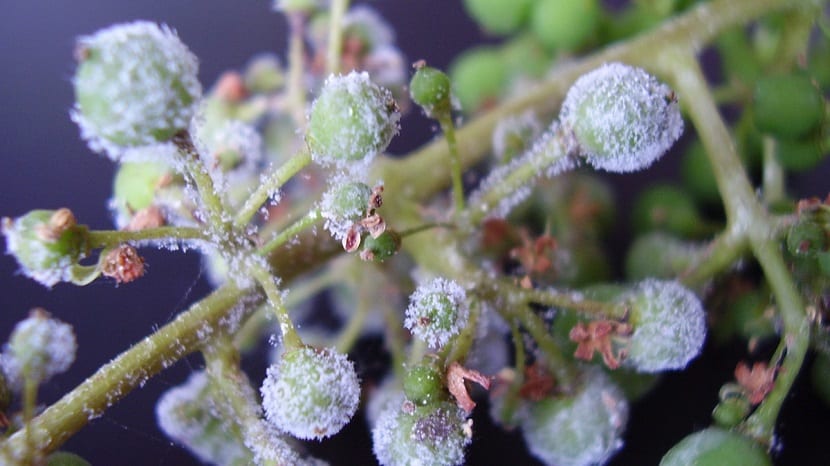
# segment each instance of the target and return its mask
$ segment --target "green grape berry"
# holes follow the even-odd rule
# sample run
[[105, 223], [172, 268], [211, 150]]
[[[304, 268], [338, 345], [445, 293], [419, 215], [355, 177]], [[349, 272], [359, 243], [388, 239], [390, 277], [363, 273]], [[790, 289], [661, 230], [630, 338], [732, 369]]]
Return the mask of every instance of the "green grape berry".
[[419, 286], [410, 297], [410, 303], [406, 311], [404, 326], [414, 334], [422, 339], [432, 348], [441, 348], [453, 337], [459, 333], [466, 325], [469, 317], [469, 306], [466, 293], [460, 285], [453, 281], [441, 278], [435, 278]]
[[629, 306], [629, 321], [634, 330], [626, 345], [627, 356], [625, 360], [625, 364], [641, 372], [657, 372], [684, 368], [688, 362], [700, 353], [706, 336], [705, 314], [699, 298], [692, 292], [676, 281], [666, 281], [647, 279], [639, 283], [628, 293], [619, 298]]
[[795, 140], [785, 139], [779, 139], [777, 142], [776, 158], [784, 169], [796, 172], [804, 172], [812, 169], [819, 165], [828, 155], [827, 147], [823, 147], [821, 139], [807, 137], [807, 139], [799, 139]]
[[369, 201], [372, 194], [372, 188], [362, 182], [342, 180], [339, 182], [335, 182], [322, 196], [320, 207], [322, 217], [326, 219], [325, 228], [330, 231], [334, 238], [340, 240], [345, 237], [349, 229], [366, 214]]
[[464, 430], [467, 425], [465, 412], [450, 402], [440, 402], [420, 407], [402, 407], [396, 403], [387, 404], [380, 414], [372, 431], [373, 450], [379, 463], [384, 466], [410, 466], [414, 465], [449, 466], [461, 465], [464, 461], [464, 450], [471, 440], [469, 432]]
[[598, 0], [537, 0], [532, 10], [531, 21], [532, 30], [541, 41], [550, 49], [574, 50], [585, 44], [589, 39], [599, 24], [601, 9]]
[[415, 103], [422, 107], [428, 116], [435, 118], [446, 117], [450, 115], [451, 109], [451, 86], [449, 77], [443, 71], [427, 66], [420, 66], [416, 71], [410, 82], [410, 96]]
[[786, 240], [787, 249], [794, 257], [815, 257], [828, 249], [828, 233], [822, 225], [810, 218], [802, 218], [789, 229]]
[[366, 235], [363, 239], [361, 245], [361, 258], [368, 261], [379, 262], [383, 262], [392, 257], [400, 251], [401, 245], [401, 235], [391, 229], [387, 229], [381, 235], [376, 238], [370, 235]]
[[695, 261], [701, 252], [702, 246], [682, 240], [667, 233], [659, 231], [654, 231], [637, 237], [629, 249], [626, 258], [625, 265], [626, 279], [631, 280], [642, 280], [650, 277], [666, 279], [678, 276]]
[[251, 92], [265, 94], [277, 91], [285, 84], [286, 78], [284, 71], [278, 57], [269, 53], [262, 53], [252, 58], [248, 63], [245, 69], [244, 78], [245, 88]]
[[652, 230], [661, 230], [681, 236], [692, 236], [701, 230], [702, 219], [692, 199], [681, 189], [672, 185], [665, 184], [651, 187], [640, 193], [633, 207], [632, 220], [635, 232], [642, 233]]
[[78, 39], [79, 63], [74, 80], [76, 103], [72, 116], [92, 149], [106, 154], [113, 159], [119, 159], [125, 148], [148, 145], [169, 140], [175, 133], [188, 128], [201, 95], [201, 86], [197, 77], [198, 66], [197, 59], [170, 28], [147, 22], [138, 22], [116, 25]]
[[753, 290], [738, 297], [732, 305], [729, 316], [736, 332], [742, 337], [748, 340], [754, 338], [762, 338], [775, 335], [775, 324], [772, 317], [767, 312], [770, 305], [768, 294], [759, 290]]
[[474, 19], [488, 32], [499, 35], [506, 35], [514, 32], [520, 28], [527, 20], [532, 6], [535, 0], [513, 0], [509, 1], [499, 0], [464, 0], [464, 6], [469, 15]]
[[458, 100], [462, 110], [468, 114], [472, 114], [496, 102], [506, 89], [508, 82], [508, 71], [502, 58], [496, 49], [489, 47], [478, 47], [467, 50], [454, 60], [449, 73], [453, 87], [453, 94]]
[[644, 169], [664, 154], [679, 137], [683, 130], [683, 123], [674, 93], [669, 88], [641, 69], [618, 63], [609, 63], [579, 78], [570, 89], [563, 103], [560, 117], [563, 124], [574, 132], [581, 153], [593, 167], [613, 172], [629, 172]]
[[510, 75], [510, 79], [511, 83], [516, 81], [516, 78], [541, 78], [550, 67], [552, 60], [551, 55], [537, 37], [531, 33], [526, 33], [510, 39], [502, 45], [499, 51]]
[[41, 309], [34, 309], [27, 318], [16, 325], [0, 358], [0, 367], [5, 375], [11, 388], [18, 392], [22, 390], [27, 380], [43, 383], [55, 375], [65, 372], [74, 361], [77, 347], [74, 331], [70, 325], [52, 317], [49, 313]]
[[353, 166], [357, 162], [363, 161], [368, 163], [374, 156], [386, 149], [392, 138], [398, 131], [398, 122], [400, 115], [398, 108], [389, 91], [372, 83], [367, 73], [352, 72], [344, 76], [330, 76], [326, 81], [317, 99], [313, 102], [309, 117], [306, 139], [312, 155], [313, 159], [323, 164], [334, 164], [343, 167]]
[[751, 406], [748, 400], [744, 397], [738, 396], [734, 396], [720, 401], [713, 410], [712, 417], [716, 424], [725, 428], [730, 428], [735, 426], [743, 420], [750, 412]]
[[34, 210], [14, 220], [7, 218], [3, 219], [2, 230], [6, 238], [8, 252], [15, 256], [24, 274], [46, 286], [50, 287], [61, 281], [72, 281], [72, 268], [86, 253], [88, 249], [87, 231], [85, 227], [77, 225], [74, 216], [67, 208], [55, 210]]
[[427, 363], [423, 363], [415, 366], [408, 370], [403, 381], [403, 387], [406, 398], [417, 406], [421, 406], [433, 403], [443, 398], [446, 391], [442, 376], [437, 367], [432, 364]]
[[62, 451], [58, 451], [49, 455], [46, 460], [46, 466], [91, 466], [91, 463], [78, 455], [70, 452]]
[[772, 462], [762, 447], [748, 438], [736, 432], [713, 427], [711, 427], [690, 435], [682, 440], [666, 453], [660, 462], [660, 466], [686, 466], [690, 465], [707, 466], [739, 465], [746, 466], [771, 466]]
[[126, 227], [134, 213], [151, 206], [157, 201], [157, 196], [164, 187], [175, 182], [178, 178], [168, 164], [161, 162], [123, 162], [118, 168], [113, 183], [113, 196], [109, 203], [115, 218], [115, 223], [118, 228]]
[[825, 104], [823, 95], [806, 74], [787, 74], [760, 77], [756, 83], [753, 96], [753, 112], [755, 124], [760, 131], [785, 139], [794, 139], [805, 135], [815, 129], [823, 121]]
[[701, 201], [709, 203], [716, 203], [719, 199], [719, 192], [713, 170], [703, 145], [699, 140], [695, 140], [684, 153], [681, 160], [681, 174], [683, 186], [688, 192]]
[[296, 349], [289, 349], [284, 352], [278, 362], [268, 368], [266, 378], [261, 386], [262, 401], [267, 420], [277, 428], [301, 439], [319, 439], [331, 436], [341, 430], [351, 419], [357, 408], [360, 396], [360, 388], [357, 376], [353, 365], [346, 356], [330, 348], [320, 349], [304, 347]]
[[520, 423], [525, 441], [531, 453], [548, 465], [567, 466], [581, 466], [593, 464], [605, 464], [622, 446], [622, 435], [628, 420], [628, 403], [619, 388], [600, 369], [590, 369], [586, 374], [586, 379], [577, 393], [569, 397], [549, 398], [529, 405]]

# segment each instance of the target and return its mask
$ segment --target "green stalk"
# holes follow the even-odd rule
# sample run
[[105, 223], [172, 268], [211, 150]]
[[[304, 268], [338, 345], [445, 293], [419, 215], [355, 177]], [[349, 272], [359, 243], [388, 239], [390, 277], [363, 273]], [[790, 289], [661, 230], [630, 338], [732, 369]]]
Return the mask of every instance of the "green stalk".
[[135, 242], [159, 240], [169, 240], [171, 239], [179, 241], [196, 240], [209, 241], [210, 239], [203, 229], [186, 227], [164, 226], [163, 227], [151, 228], [133, 231], [129, 230], [94, 230], [88, 232], [89, 245], [91, 249], [114, 246], [127, 242]]
[[455, 132], [455, 127], [453, 123], [451, 114], [448, 112], [437, 119], [443, 131], [448, 147], [449, 153], [449, 163], [453, 193], [454, 209], [455, 216], [458, 217], [463, 212], [465, 204], [463, 187], [461, 162]]
[[319, 209], [311, 209], [306, 215], [289, 226], [272, 239], [258, 249], [257, 253], [264, 256], [267, 255], [293, 238], [298, 234], [317, 223], [322, 217]]
[[343, 23], [343, 18], [349, 5], [349, 0], [331, 0], [329, 19], [329, 37], [327, 55], [326, 70], [327, 74], [335, 74], [340, 72], [340, 59], [343, 47], [342, 27]]
[[248, 224], [271, 195], [278, 190], [290, 179], [301, 170], [312, 162], [311, 153], [304, 147], [281, 166], [270, 174], [267, 179], [263, 181], [257, 189], [246, 201], [234, 221], [235, 226], [241, 228]]
[[262, 288], [270, 304], [279, 324], [284, 346], [287, 348], [297, 348], [302, 347], [303, 343], [297, 332], [283, 303], [282, 294], [275, 284], [273, 275], [265, 268], [257, 264], [252, 264], [249, 271]]

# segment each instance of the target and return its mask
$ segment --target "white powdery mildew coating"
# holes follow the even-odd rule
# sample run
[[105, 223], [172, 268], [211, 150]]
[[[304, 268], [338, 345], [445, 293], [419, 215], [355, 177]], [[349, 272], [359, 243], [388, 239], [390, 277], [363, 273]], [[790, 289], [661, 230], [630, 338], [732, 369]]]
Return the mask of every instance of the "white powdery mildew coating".
[[646, 168], [665, 153], [683, 132], [683, 122], [672, 90], [641, 69], [619, 63], [609, 63], [579, 78], [569, 90], [562, 107], [560, 118], [563, 124], [574, 131], [580, 141], [581, 151], [589, 163], [596, 168], [614, 172], [630, 172]]
[[[194, 118], [191, 124], [191, 133], [196, 135], [194, 141], [208, 171], [213, 179], [220, 196], [228, 190], [234, 188], [227, 185], [237, 185], [258, 174], [264, 157], [262, 138], [253, 126], [238, 120], [228, 120], [217, 128], [207, 129], [198, 118]], [[228, 171], [224, 170], [223, 164], [233, 162], [233, 166]], [[223, 160], [222, 157], [234, 159], [231, 161]]]
[[368, 72], [352, 72], [346, 75], [332, 75], [328, 77], [317, 99], [313, 102], [309, 117], [307, 140], [314, 160], [322, 165], [335, 165], [352, 173], [365, 172], [365, 168], [378, 153], [386, 148], [399, 129], [398, 123], [400, 116], [390, 92], [378, 86], [371, 81]]
[[639, 283], [634, 290], [622, 297], [631, 304], [631, 319], [634, 329], [627, 347], [629, 352], [625, 363], [641, 372], [656, 372], [684, 368], [688, 362], [700, 353], [706, 337], [705, 313], [699, 298], [691, 291], [676, 281], [664, 281], [653, 279], [648, 279]]
[[561, 400], [549, 399], [528, 407], [521, 422], [524, 438], [531, 453], [548, 465], [563, 466], [586, 466], [606, 463], [617, 450], [623, 446], [622, 435], [627, 423], [629, 406], [621, 390], [600, 369], [591, 369], [587, 374], [582, 389], [570, 400]]
[[260, 390], [266, 417], [272, 425], [300, 439], [319, 439], [333, 435], [339, 431], [349, 422], [358, 406], [360, 394], [360, 386], [353, 364], [342, 354], [331, 348], [317, 349], [308, 347], [286, 351], [280, 360], [268, 368], [266, 377]]
[[542, 131], [542, 126], [534, 112], [529, 111], [519, 115], [515, 115], [504, 118], [498, 122], [493, 132], [492, 139], [493, 152], [496, 157], [501, 160], [506, 154], [513, 138], [521, 138], [526, 144], [536, 139]]
[[24, 371], [28, 371], [28, 376], [41, 383], [46, 381], [55, 375], [65, 372], [75, 360], [77, 345], [75, 335], [71, 326], [57, 319], [51, 318], [48, 313], [41, 311], [34, 311], [31, 315], [16, 325], [0, 357], [0, 365], [10, 387], [19, 393], [23, 388], [24, 382]]
[[201, 461], [222, 466], [242, 466], [250, 463], [251, 455], [241, 443], [225, 431], [224, 421], [213, 414], [216, 409], [210, 396], [207, 375], [203, 372], [194, 372], [185, 383], [167, 390], [160, 398], [156, 406], [156, 417], [160, 428], [169, 437], [186, 448]]
[[469, 317], [469, 305], [464, 289], [456, 282], [438, 277], [418, 286], [410, 297], [410, 303], [407, 309], [404, 324], [412, 333], [425, 341], [433, 349], [441, 348], [466, 325]]
[[343, 239], [347, 234], [350, 228], [365, 215], [372, 191], [369, 186], [352, 178], [336, 176], [327, 190], [323, 193], [320, 203], [320, 214], [325, 220], [324, 226], [338, 241]]
[[42, 264], [48, 261], [52, 263], [48, 267], [36, 269], [27, 266], [18, 259], [22, 274], [38, 282], [47, 287], [51, 287], [60, 282], [65, 281], [70, 281], [72, 277], [71, 268], [74, 262], [71, 257], [62, 257], [56, 260], [54, 254], [50, 254], [45, 248], [33, 248], [22, 245], [29, 241], [21, 235], [19, 222], [15, 221], [10, 228], [3, 228], [3, 232], [6, 237], [6, 248], [7, 254], [15, 256], [17, 251], [21, 251], [24, 247], [32, 262]]
[[[202, 87], [197, 78], [198, 66], [197, 59], [169, 27], [144, 21], [115, 25], [79, 39], [79, 48], [91, 50], [97, 63], [81, 78], [76, 76], [75, 85], [87, 92], [95, 92], [98, 98], [112, 105], [111, 113], [120, 117], [104, 121], [93, 121], [84, 116], [82, 107], [77, 104], [71, 114], [72, 119], [79, 125], [82, 135], [93, 151], [106, 153], [113, 160], [118, 160], [125, 147], [111, 141], [113, 137], [130, 140], [129, 146], [150, 145], [158, 142], [152, 133], [157, 129], [172, 128], [186, 129], [195, 111]], [[183, 94], [192, 99], [189, 103], [183, 100]]]
[[373, 451], [380, 464], [384, 466], [450, 466], [459, 465], [464, 462], [464, 449], [472, 439], [464, 432], [466, 415], [463, 410], [450, 403], [444, 402], [432, 408], [430, 412], [416, 411], [412, 414], [402, 411], [400, 404], [388, 404], [380, 414], [372, 431]]
[[359, 5], [350, 9], [343, 19], [343, 31], [356, 33], [367, 42], [367, 49], [373, 50], [379, 47], [392, 45], [395, 40], [395, 36], [394, 31], [384, 19], [379, 15], [375, 9], [364, 5]]

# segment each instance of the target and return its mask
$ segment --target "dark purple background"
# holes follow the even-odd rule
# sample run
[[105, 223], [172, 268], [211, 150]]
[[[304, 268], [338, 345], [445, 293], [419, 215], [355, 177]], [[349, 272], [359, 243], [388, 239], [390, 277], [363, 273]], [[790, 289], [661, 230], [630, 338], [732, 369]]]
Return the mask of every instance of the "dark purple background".
[[[0, 216], [16, 216], [36, 208], [71, 207], [80, 221], [98, 229], [111, 227], [105, 202], [111, 192], [112, 162], [87, 150], [68, 114], [73, 102], [71, 79], [74, 69], [72, 51], [75, 38], [117, 22], [144, 19], [170, 24], [201, 60], [200, 77], [207, 88], [224, 69], [241, 67], [254, 53], [269, 50], [283, 55], [286, 34], [283, 19], [270, 11], [270, 1], [170, 0], [137, 1], [79, 0], [70, 2], [4, 0], [0, 2], [0, 151]], [[75, 326], [79, 342], [78, 359], [70, 372], [57, 377], [41, 390], [41, 401], [51, 403], [95, 370], [207, 292], [196, 254], [143, 251], [149, 264], [149, 275], [135, 283], [117, 288], [103, 280], [81, 289], [63, 284], [49, 290], [15, 273], [17, 266], [12, 257], [0, 255], [0, 341], [5, 340], [12, 327], [31, 307], [40, 306]], [[688, 432], [707, 425], [721, 383], [728, 379], [740, 355], [728, 348], [709, 352], [685, 373], [671, 375], [647, 403], [635, 406], [625, 451], [614, 464], [656, 464], [662, 453]], [[66, 446], [98, 465], [195, 465], [189, 455], [171, 444], [155, 427], [154, 402], [161, 391], [182, 381], [202, 361], [195, 356], [156, 377], [74, 437]], [[422, 58], [439, 67], [445, 67], [457, 52], [483, 39], [472, 22], [464, 17], [459, 1], [438, 0], [388, 1], [370, 2], [396, 27], [399, 44], [410, 61]], [[782, 427], [785, 451], [803, 453], [801, 464], [830, 463], [830, 458], [800, 426], [828, 416], [827, 409], [812, 399], [809, 390], [800, 390], [788, 406]], [[510, 434], [506, 443], [478, 416], [475, 442], [468, 458], [469, 465], [529, 464], [518, 434]], [[373, 461], [362, 422], [355, 422], [346, 432], [321, 444], [319, 455], [336, 465], [369, 464]], [[392, 149], [404, 153], [431, 138], [431, 125], [422, 118], [410, 116]], [[819, 195], [828, 190], [822, 175], [828, 173], [825, 168], [800, 182], [820, 188], [802, 193]], [[615, 179], [620, 189], [641, 185], [655, 173]], [[657, 164], [657, 171], [671, 172], [672, 161]], [[826, 422], [817, 432], [828, 432]]]

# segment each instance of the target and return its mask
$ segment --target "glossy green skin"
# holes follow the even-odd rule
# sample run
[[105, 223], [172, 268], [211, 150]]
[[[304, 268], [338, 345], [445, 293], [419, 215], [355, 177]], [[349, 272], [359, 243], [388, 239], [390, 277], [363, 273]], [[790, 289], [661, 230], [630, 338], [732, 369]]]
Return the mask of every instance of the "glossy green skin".
[[601, 10], [597, 0], [538, 0], [534, 7], [531, 17], [531, 24], [533, 32], [548, 48], [558, 50], [573, 50], [583, 45], [591, 36], [599, 23]]
[[755, 85], [753, 108], [755, 123], [759, 130], [781, 138], [794, 139], [805, 135], [815, 129], [822, 121], [824, 117], [824, 99], [819, 89], [815, 87], [808, 76], [801, 74], [769, 76], [760, 78]]
[[828, 154], [827, 148], [822, 146], [822, 141], [818, 138], [810, 138], [803, 140], [795, 140], [781, 139], [777, 141], [777, 146], [776, 157], [782, 167], [788, 170], [796, 172], [804, 172], [814, 168], [820, 164], [826, 158]]
[[450, 73], [454, 94], [460, 102], [463, 111], [468, 114], [473, 113], [489, 103], [496, 100], [506, 88], [508, 80], [508, 71], [500, 54], [490, 47], [479, 47], [467, 50], [455, 60], [450, 69]]
[[464, 5], [467, 12], [474, 19], [488, 32], [500, 35], [506, 35], [516, 31], [527, 22], [531, 7], [535, 0], [464, 0]]
[[771, 460], [762, 447], [746, 437], [734, 432], [712, 427], [689, 435], [669, 450], [660, 462], [660, 466], [725, 466], [730, 465], [753, 466], [772, 466]]
[[171, 171], [166, 165], [158, 163], [123, 163], [119, 167], [115, 177], [113, 187], [114, 197], [120, 209], [122, 206], [135, 211], [148, 207], [153, 203], [159, 182], [165, 175]]
[[369, 251], [373, 254], [372, 259], [375, 262], [382, 262], [392, 257], [400, 250], [401, 242], [400, 235], [393, 231], [387, 230], [377, 238], [373, 238], [370, 234], [363, 239], [361, 248], [364, 250]]
[[404, 392], [408, 400], [420, 406], [423, 406], [443, 399], [445, 391], [442, 377], [436, 368], [428, 364], [420, 364], [409, 370], [403, 380], [403, 386]]
[[416, 71], [410, 83], [410, 93], [412, 100], [424, 109], [428, 115], [435, 117], [448, 116], [451, 109], [451, 86], [449, 77], [443, 72], [432, 67], [424, 66]]
[[640, 233], [652, 230], [664, 230], [682, 236], [694, 235], [700, 229], [701, 219], [696, 207], [688, 195], [677, 187], [666, 185], [651, 187], [642, 193], [638, 198], [633, 208], [632, 217], [634, 229]]

